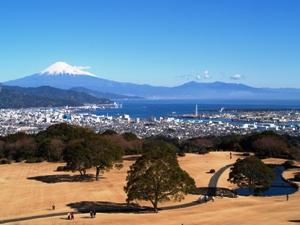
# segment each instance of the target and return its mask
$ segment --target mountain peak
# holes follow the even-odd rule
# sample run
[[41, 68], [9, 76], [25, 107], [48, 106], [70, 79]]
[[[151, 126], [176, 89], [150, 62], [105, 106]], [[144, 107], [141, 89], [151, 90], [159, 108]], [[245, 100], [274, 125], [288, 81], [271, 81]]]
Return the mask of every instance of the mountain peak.
[[76, 66], [72, 66], [64, 62], [57, 62], [45, 69], [46, 70], [41, 71], [40, 75], [44, 75], [42, 74], [49, 75], [60, 75], [64, 74], [75, 75], [85, 75], [97, 77], [95, 75], [89, 72], [83, 70], [85, 69], [89, 69], [91, 67]]

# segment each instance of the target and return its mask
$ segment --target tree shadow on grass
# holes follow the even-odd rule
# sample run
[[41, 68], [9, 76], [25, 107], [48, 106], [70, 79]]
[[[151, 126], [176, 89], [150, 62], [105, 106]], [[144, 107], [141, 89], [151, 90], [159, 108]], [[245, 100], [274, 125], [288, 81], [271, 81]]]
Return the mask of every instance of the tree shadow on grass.
[[46, 183], [51, 183], [70, 182], [91, 182], [95, 181], [94, 176], [95, 178], [94, 174], [86, 174], [86, 175], [82, 177], [81, 175], [74, 175], [72, 176], [68, 174], [62, 174], [60, 175], [48, 175], [42, 176], [28, 177], [27, 179], [31, 180], [35, 180], [40, 181]]
[[72, 208], [77, 211], [83, 213], [88, 213], [92, 210], [95, 210], [96, 212], [103, 213], [152, 213], [154, 208], [150, 207], [140, 206], [139, 204], [135, 204], [133, 203], [129, 204], [125, 203], [117, 203], [111, 202], [97, 201], [93, 202], [89, 201], [81, 201], [83, 202], [79, 202], [67, 204], [67, 206]]

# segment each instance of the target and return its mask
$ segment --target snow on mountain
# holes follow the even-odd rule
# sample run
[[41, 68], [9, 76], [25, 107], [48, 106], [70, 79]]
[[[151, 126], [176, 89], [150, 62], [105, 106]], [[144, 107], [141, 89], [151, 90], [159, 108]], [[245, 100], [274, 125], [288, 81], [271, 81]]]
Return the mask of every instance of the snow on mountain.
[[63, 74], [78, 75], [86, 75], [90, 76], [97, 77], [97, 76], [89, 72], [83, 70], [91, 67], [73, 66], [72, 66], [64, 62], [57, 62], [51, 65], [51, 66], [40, 72], [40, 75], [59, 75]]
[[64, 62], [58, 62], [39, 73], [14, 80], [3, 82], [4, 85], [24, 87], [34, 87], [49, 86], [62, 89], [68, 89], [76, 87], [80, 87], [96, 91], [107, 92], [120, 95], [135, 96], [139, 96], [151, 99], [290, 99], [299, 99], [300, 93], [300, 89], [277, 89], [255, 88], [241, 84], [220, 82], [206, 83], [191, 82], [175, 87], [166, 87], [160, 86], [142, 85], [130, 83], [118, 82], [101, 78], [83, 70], [90, 67], [75, 66], [71, 66]]

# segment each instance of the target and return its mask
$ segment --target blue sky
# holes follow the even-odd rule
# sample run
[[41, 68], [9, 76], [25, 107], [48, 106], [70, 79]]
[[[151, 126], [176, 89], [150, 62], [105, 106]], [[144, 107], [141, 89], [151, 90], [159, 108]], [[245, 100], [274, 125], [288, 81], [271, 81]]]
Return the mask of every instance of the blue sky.
[[206, 82], [221, 81], [231, 83], [241, 83], [255, 87], [285, 87], [300, 88], [300, 0], [217, 0], [118, 0], [44, 0], [40, 1], [32, 0], [2, 0], [0, 4], [0, 82], [21, 78], [41, 71], [58, 61], [62, 61], [74, 66], [89, 66], [88, 71], [102, 78], [116, 81], [159, 86], [177, 86], [189, 81]]

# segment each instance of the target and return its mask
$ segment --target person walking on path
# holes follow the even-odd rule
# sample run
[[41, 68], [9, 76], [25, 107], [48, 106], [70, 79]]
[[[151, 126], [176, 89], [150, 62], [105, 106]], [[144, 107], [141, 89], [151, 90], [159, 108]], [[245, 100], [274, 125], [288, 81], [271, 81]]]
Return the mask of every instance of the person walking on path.
[[289, 199], [289, 194], [287, 194], [286, 197], [286, 201], [290, 200]]
[[68, 220], [70, 220], [70, 213], [68, 213], [67, 216]]
[[94, 210], [93, 213], [94, 218], [96, 218], [96, 210]]
[[74, 220], [74, 212], [71, 212], [71, 220]]
[[55, 210], [55, 204], [53, 202], [52, 207], [52, 209]]
[[212, 196], [212, 202], [214, 202], [214, 196]]
[[91, 209], [90, 214], [91, 218], [93, 218], [93, 211]]

